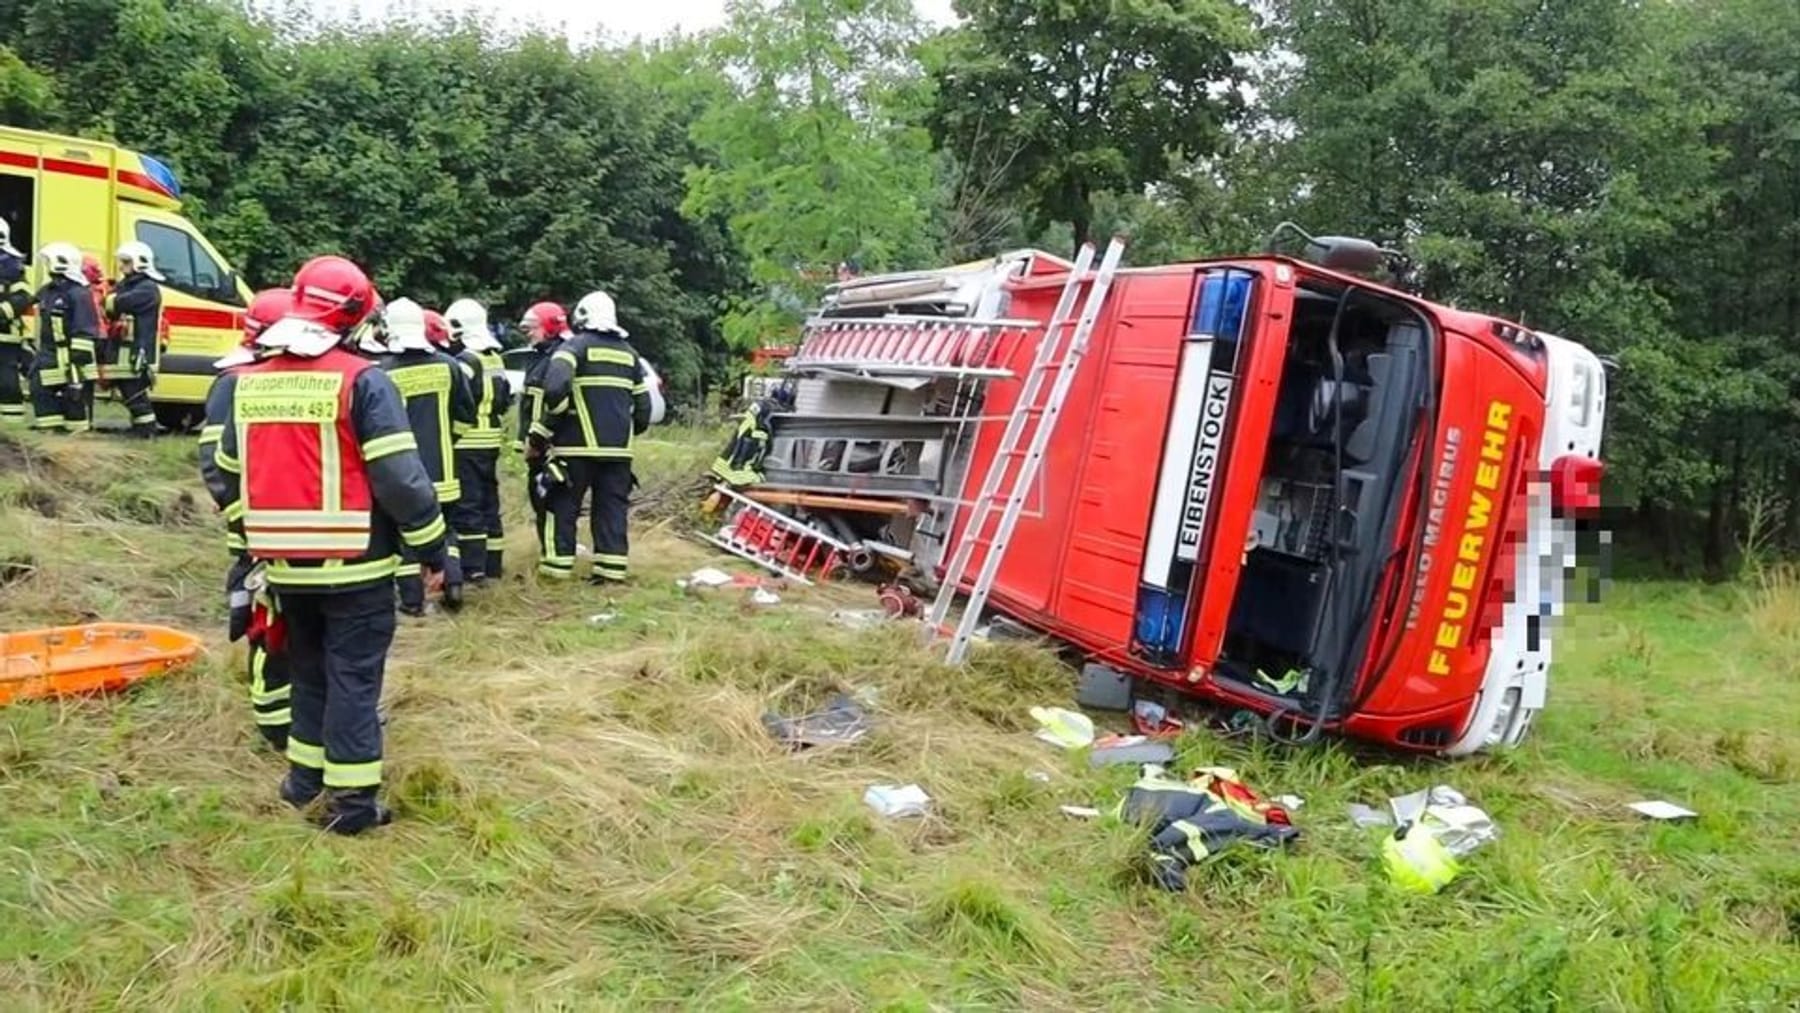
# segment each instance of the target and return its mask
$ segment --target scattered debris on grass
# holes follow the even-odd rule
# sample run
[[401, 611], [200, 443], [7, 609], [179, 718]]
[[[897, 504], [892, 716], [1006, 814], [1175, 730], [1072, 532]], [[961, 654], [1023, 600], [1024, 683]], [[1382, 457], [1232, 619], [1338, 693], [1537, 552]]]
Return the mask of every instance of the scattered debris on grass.
[[867, 789], [864, 796], [865, 803], [881, 816], [890, 818], [919, 817], [927, 813], [931, 799], [916, 783], [903, 786], [887, 785], [874, 785]]
[[877, 628], [889, 619], [888, 615], [880, 610], [835, 610], [830, 613], [830, 620], [836, 625], [856, 631], [863, 631]]
[[1123, 820], [1149, 826], [1152, 882], [1171, 893], [1186, 889], [1188, 869], [1239, 844], [1271, 849], [1291, 845], [1300, 835], [1286, 809], [1259, 796], [1228, 768], [1200, 768], [1192, 772], [1186, 781], [1177, 780], [1158, 769], [1147, 770], [1122, 801], [1118, 811]]
[[1175, 737], [1185, 730], [1185, 725], [1166, 705], [1153, 700], [1140, 698], [1132, 702], [1132, 724], [1137, 732], [1154, 738]]
[[1131, 764], [1166, 764], [1174, 760], [1174, 747], [1167, 741], [1155, 740], [1143, 735], [1112, 735], [1095, 741], [1093, 750], [1088, 758], [1090, 766], [1096, 768], [1107, 766]]
[[1389, 799], [1395, 832], [1382, 840], [1382, 860], [1391, 881], [1405, 891], [1428, 894], [1438, 892], [1461, 872], [1458, 861], [1499, 836], [1498, 827], [1485, 811], [1470, 804], [1464, 794], [1445, 784]]
[[710, 567], [703, 567], [696, 570], [686, 578], [677, 580], [677, 586], [683, 589], [700, 588], [717, 588], [729, 586], [734, 582], [734, 577], [718, 569]]
[[1628, 808], [1650, 819], [1661, 821], [1683, 821], [1697, 819], [1698, 813], [1663, 800], [1647, 800], [1628, 804]]
[[883, 614], [890, 619], [919, 617], [923, 610], [921, 602], [911, 589], [902, 584], [888, 584], [877, 588], [877, 595], [882, 607]]
[[1101, 814], [1099, 809], [1091, 807], [1068, 805], [1061, 805], [1059, 810], [1064, 814], [1077, 819], [1091, 819], [1098, 818]]
[[1095, 729], [1091, 718], [1084, 714], [1062, 708], [1032, 707], [1029, 713], [1041, 728], [1035, 735], [1038, 739], [1052, 745], [1071, 750], [1087, 747], [1094, 742]]
[[1353, 824], [1361, 829], [1393, 827], [1393, 821], [1387, 813], [1369, 806], [1359, 803], [1351, 803], [1347, 808], [1348, 814]]
[[1089, 709], [1109, 711], [1128, 711], [1132, 709], [1132, 681], [1129, 676], [1109, 666], [1098, 663], [1087, 663], [1081, 670], [1076, 698], [1078, 705]]
[[794, 719], [771, 712], [764, 714], [762, 720], [771, 735], [791, 748], [798, 749], [829, 745], [851, 745], [865, 738], [872, 728], [872, 721], [858, 701], [845, 693], [833, 694], [820, 711]]
[[751, 589], [747, 599], [752, 605], [767, 607], [780, 604], [781, 598], [776, 594], [762, 587], [758, 586]]

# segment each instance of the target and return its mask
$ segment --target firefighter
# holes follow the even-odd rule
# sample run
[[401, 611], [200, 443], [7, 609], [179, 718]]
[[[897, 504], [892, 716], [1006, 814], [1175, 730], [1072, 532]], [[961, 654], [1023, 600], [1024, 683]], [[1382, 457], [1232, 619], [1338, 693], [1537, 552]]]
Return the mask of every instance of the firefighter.
[[650, 426], [651, 407], [646, 376], [640, 360], [617, 321], [614, 302], [607, 293], [596, 291], [582, 298], [572, 316], [574, 335], [552, 354], [544, 379], [541, 410], [528, 435], [527, 457], [567, 466], [566, 477], [548, 492], [546, 522], [540, 534], [545, 553], [539, 572], [556, 580], [572, 577], [575, 559], [577, 523], [583, 500], [592, 492], [591, 516], [594, 568], [590, 583], [622, 582], [628, 577], [627, 512], [632, 485], [632, 441]]
[[[286, 653], [270, 634], [274, 631], [274, 598], [263, 579], [253, 579], [254, 564], [245, 545], [241, 513], [235, 503], [223, 508], [227, 521], [227, 548], [232, 558], [226, 585], [229, 612], [228, 639], [232, 642], [247, 640], [247, 672], [253, 719], [259, 733], [278, 752], [285, 753], [290, 721], [290, 679]], [[246, 309], [243, 344], [213, 364], [220, 374], [232, 373], [258, 360], [257, 336], [292, 310], [292, 295], [287, 289], [270, 289], [257, 294]], [[224, 429], [224, 405], [217, 404], [209, 393], [208, 414], [200, 436], [201, 454], [214, 451]]]
[[731, 439], [712, 465], [712, 475], [725, 484], [734, 487], [761, 483], [764, 478], [761, 469], [772, 438], [769, 422], [772, 415], [792, 411], [794, 407], [794, 390], [790, 384], [783, 383], [772, 390], [767, 397], [756, 399], [743, 413]]
[[115, 255], [120, 279], [105, 300], [105, 316], [111, 333], [103, 348], [101, 373], [109, 380], [130, 414], [132, 434], [142, 438], [156, 435], [156, 420], [150, 397], [159, 360], [162, 307], [160, 283], [166, 279], [155, 267], [153, 253], [147, 244], [133, 241], [122, 244]]
[[500, 345], [490, 332], [485, 308], [472, 299], [461, 299], [451, 304], [445, 316], [453, 345], [460, 345], [458, 356], [470, 377], [478, 404], [476, 422], [461, 434], [455, 446], [456, 467], [463, 494], [459, 516], [452, 520], [460, 538], [465, 581], [474, 583], [486, 578], [499, 579], [503, 577], [504, 537], [498, 481], [498, 458], [504, 435], [504, 420], [513, 397], [500, 353]]
[[[446, 518], [456, 515], [461, 492], [456, 476], [453, 449], [453, 427], [472, 425], [477, 408], [460, 364], [446, 354], [433, 340], [425, 310], [412, 300], [400, 298], [385, 306], [383, 321], [393, 355], [381, 364], [402, 394], [416, 443]], [[426, 610], [425, 591], [418, 558], [404, 558], [399, 573], [400, 609], [409, 616], [423, 616]], [[460, 561], [460, 549], [453, 540], [448, 553]], [[453, 594], [445, 602], [454, 607], [460, 600]]]
[[288, 652], [292, 682], [292, 723], [287, 745], [289, 769], [279, 796], [301, 810], [323, 796], [323, 824], [334, 833], [355, 834], [389, 822], [391, 815], [378, 801], [383, 755], [379, 702], [386, 660], [396, 629], [393, 577], [402, 545], [428, 568], [433, 586], [456, 582], [455, 560], [447, 555], [445, 522], [406, 415], [404, 401], [390, 376], [343, 346], [371, 308], [372, 287], [363, 271], [341, 257], [317, 257], [294, 276], [292, 311], [255, 339], [267, 356], [221, 377], [210, 396], [223, 426], [219, 440], [201, 453], [201, 471], [217, 504], [238, 504], [249, 555], [263, 567], [279, 613], [276, 633]]
[[367, 318], [359, 325], [351, 336], [350, 343], [356, 353], [385, 368], [392, 356], [385, 323], [386, 305], [378, 291], [373, 298], [373, 307]]
[[[544, 377], [551, 357], [567, 337], [567, 316], [561, 305], [551, 302], [541, 302], [530, 306], [519, 323], [533, 351], [525, 371], [519, 408], [517, 449], [525, 449], [530, 428], [538, 416], [541, 407]], [[566, 476], [566, 468], [559, 462], [553, 465], [541, 455], [526, 460], [528, 502], [532, 508], [541, 551], [550, 552], [544, 540], [547, 489]]]
[[31, 369], [33, 347], [23, 317], [34, 301], [27, 279], [22, 253], [11, 244], [10, 225], [0, 217], [0, 419], [22, 419], [25, 414], [25, 389]]
[[40, 252], [48, 278], [37, 294], [38, 342], [31, 381], [34, 416], [33, 427], [44, 431], [83, 432], [91, 430], [90, 405], [99, 322], [82, 267], [82, 253], [71, 243], [51, 243]]

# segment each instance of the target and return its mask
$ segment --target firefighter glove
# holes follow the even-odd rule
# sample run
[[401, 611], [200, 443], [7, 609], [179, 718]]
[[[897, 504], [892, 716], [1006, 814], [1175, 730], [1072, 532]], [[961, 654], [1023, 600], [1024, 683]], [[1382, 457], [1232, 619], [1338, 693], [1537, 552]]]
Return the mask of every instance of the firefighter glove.
[[248, 630], [251, 620], [253, 593], [247, 586], [247, 578], [254, 564], [246, 557], [240, 557], [233, 564], [228, 573], [227, 584], [227, 597], [229, 614], [228, 625], [228, 638], [232, 643], [243, 639]]
[[447, 555], [444, 562], [442, 602], [445, 608], [451, 611], [457, 611], [461, 609], [463, 602], [464, 581], [460, 559], [457, 555]]
[[552, 457], [544, 460], [535, 478], [536, 492], [540, 500], [548, 497], [550, 493], [565, 486], [568, 481], [567, 463], [559, 459]]

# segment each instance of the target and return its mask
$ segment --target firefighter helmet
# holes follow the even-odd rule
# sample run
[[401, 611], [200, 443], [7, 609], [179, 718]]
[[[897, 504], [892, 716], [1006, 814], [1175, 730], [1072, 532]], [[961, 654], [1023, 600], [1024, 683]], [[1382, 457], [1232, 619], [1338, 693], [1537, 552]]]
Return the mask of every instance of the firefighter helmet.
[[383, 313], [388, 347], [396, 351], [431, 351], [433, 346], [429, 338], [426, 311], [416, 302], [407, 298], [399, 298], [386, 306]]
[[342, 341], [342, 336], [321, 323], [290, 315], [265, 328], [256, 338], [257, 348], [311, 358], [315, 358], [328, 352]]
[[423, 312], [426, 337], [432, 346], [442, 351], [451, 351], [452, 334], [444, 316], [435, 310], [427, 308]]
[[217, 370], [223, 370], [257, 361], [257, 339], [263, 331], [285, 317], [292, 304], [291, 293], [286, 289], [268, 289], [254, 295], [244, 314], [242, 343], [225, 356], [213, 362]]
[[475, 352], [496, 351], [501, 347], [490, 331], [487, 313], [484, 307], [474, 299], [464, 298], [453, 302], [446, 311], [445, 315], [452, 337], [461, 342], [465, 348]]
[[376, 297], [374, 286], [364, 271], [342, 256], [315, 257], [302, 266], [295, 276], [292, 287], [293, 301], [292, 315], [316, 323], [341, 335], [347, 334], [366, 318], [374, 306]]
[[124, 274], [142, 273], [159, 282], [165, 280], [164, 276], [157, 270], [152, 249], [148, 244], [136, 240], [123, 243], [116, 250], [115, 259]]
[[536, 344], [549, 339], [562, 337], [568, 331], [568, 317], [562, 306], [554, 302], [544, 301], [533, 305], [526, 312], [521, 321], [521, 328], [525, 330], [532, 343]]
[[46, 272], [51, 276], [57, 276], [86, 286], [87, 281], [82, 268], [82, 255], [79, 249], [70, 243], [57, 242], [46, 245], [40, 252], [40, 258], [44, 263]]
[[289, 313], [293, 305], [292, 292], [286, 289], [269, 289], [257, 293], [251, 301], [244, 314], [244, 341], [246, 345], [252, 344], [260, 333]]
[[603, 333], [610, 332], [622, 337], [627, 337], [629, 333], [618, 325], [616, 306], [612, 297], [604, 291], [594, 291], [583, 297], [577, 305], [572, 315], [573, 326], [578, 331]]
[[16, 258], [22, 258], [23, 254], [11, 244], [11, 225], [4, 218], [0, 218], [0, 251]]

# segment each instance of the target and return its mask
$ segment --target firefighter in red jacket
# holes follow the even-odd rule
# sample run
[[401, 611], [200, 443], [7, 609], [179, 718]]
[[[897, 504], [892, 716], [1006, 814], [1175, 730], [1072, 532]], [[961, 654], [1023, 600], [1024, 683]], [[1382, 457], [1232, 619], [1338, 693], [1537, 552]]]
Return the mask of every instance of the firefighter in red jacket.
[[249, 555], [264, 571], [281, 618], [276, 633], [288, 654], [292, 679], [292, 722], [287, 747], [289, 769], [279, 795], [299, 809], [324, 795], [324, 825], [338, 834], [357, 834], [392, 818], [376, 797], [382, 780], [382, 729], [377, 711], [386, 660], [396, 628], [394, 577], [402, 545], [423, 561], [436, 585], [447, 567], [446, 525], [407, 420], [403, 399], [387, 374], [342, 346], [373, 305], [372, 286], [363, 271], [341, 257], [321, 257], [304, 264], [294, 279], [292, 312], [256, 338], [269, 355], [219, 378], [209, 398], [223, 427], [218, 441], [201, 452], [201, 469], [216, 503], [238, 505]]
[[[241, 512], [235, 502], [222, 508], [226, 518], [228, 551], [233, 561], [227, 576], [226, 590], [229, 609], [228, 639], [232, 642], [247, 640], [247, 671], [253, 719], [259, 733], [276, 751], [285, 753], [290, 720], [290, 679], [286, 655], [269, 637], [274, 616], [274, 598], [262, 579], [252, 588], [250, 577], [254, 567], [245, 545]], [[243, 344], [213, 364], [221, 374], [231, 373], [259, 359], [255, 339], [266, 329], [287, 315], [293, 304], [289, 289], [272, 289], [257, 293], [245, 311]], [[215, 450], [224, 427], [224, 417], [208, 415], [199, 437], [202, 455]], [[224, 409], [209, 397], [208, 411]]]
[[[544, 380], [552, 356], [568, 336], [567, 314], [559, 304], [547, 301], [533, 304], [519, 322], [533, 352], [525, 368], [519, 404], [517, 449], [525, 450], [530, 429], [541, 413]], [[543, 455], [526, 456], [527, 498], [533, 512], [541, 550], [545, 556], [554, 555], [554, 546], [543, 539], [550, 528], [546, 526], [547, 492], [567, 480], [567, 468]]]
[[604, 292], [592, 292], [579, 302], [572, 316], [574, 335], [552, 354], [543, 384], [542, 407], [528, 435], [528, 458], [544, 461], [547, 469], [563, 463], [567, 468], [566, 479], [549, 490], [540, 574], [559, 580], [572, 576], [576, 552], [576, 529], [582, 501], [592, 492], [591, 523], [594, 565], [591, 584], [620, 583], [628, 578], [627, 514], [632, 483], [633, 438], [649, 427], [651, 408], [644, 366], [617, 321], [613, 299]]

